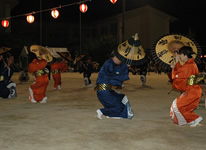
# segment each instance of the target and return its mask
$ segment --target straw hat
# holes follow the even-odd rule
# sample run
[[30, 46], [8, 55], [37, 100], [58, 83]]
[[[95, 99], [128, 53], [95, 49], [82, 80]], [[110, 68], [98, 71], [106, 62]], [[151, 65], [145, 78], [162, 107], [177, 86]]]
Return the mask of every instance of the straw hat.
[[131, 65], [141, 65], [147, 61], [146, 56], [146, 55], [140, 41], [137, 32], [133, 37], [128, 40], [124, 42], [119, 45], [117, 50], [114, 52], [116, 57], [121, 61], [124, 63]]
[[38, 45], [33, 45], [30, 47], [30, 51], [36, 55], [38, 59], [42, 59], [40, 58], [47, 60], [45, 61], [50, 62], [54, 59], [53, 58], [51, 54], [48, 49], [42, 46]]
[[11, 48], [5, 47], [1, 47], [0, 50], [0, 55], [1, 55], [11, 50]]

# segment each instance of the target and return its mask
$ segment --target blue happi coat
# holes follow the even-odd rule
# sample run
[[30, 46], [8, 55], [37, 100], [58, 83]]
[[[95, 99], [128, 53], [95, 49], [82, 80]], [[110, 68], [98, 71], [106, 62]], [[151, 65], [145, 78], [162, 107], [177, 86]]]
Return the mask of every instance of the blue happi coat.
[[[115, 91], [110, 89], [111, 90], [97, 90], [97, 96], [101, 103], [103, 104], [104, 108], [100, 109], [102, 113], [106, 116], [113, 117], [120, 117], [127, 118], [128, 116], [127, 111], [127, 107], [122, 102], [122, 100], [125, 95], [126, 94], [119, 93]], [[128, 68], [126, 64], [122, 64], [118, 65], [115, 64], [112, 58], [110, 58], [110, 59], [106, 61], [100, 70], [99, 73], [96, 83], [99, 84], [110, 84], [114, 86], [122, 86], [122, 82], [128, 80], [129, 80], [128, 72]]]
[[0, 81], [0, 97], [5, 98], [7, 98], [10, 93], [9, 88], [8, 90], [7, 85], [11, 82], [10, 80], [14, 72], [13, 70], [5, 66], [5, 64], [2, 59], [0, 62], [0, 76], [3, 76], [4, 80]]

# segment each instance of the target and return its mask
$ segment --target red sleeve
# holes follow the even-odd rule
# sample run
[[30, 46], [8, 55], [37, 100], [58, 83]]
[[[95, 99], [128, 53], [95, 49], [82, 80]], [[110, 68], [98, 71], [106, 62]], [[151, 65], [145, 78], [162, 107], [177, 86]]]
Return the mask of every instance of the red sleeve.
[[199, 73], [199, 71], [196, 64], [193, 60], [191, 60], [187, 62], [183, 65], [182, 66], [179, 64], [176, 65], [174, 69], [173, 67], [172, 74], [173, 83], [172, 87], [177, 89], [181, 91], [185, 91], [187, 87], [187, 81], [189, 76], [194, 75], [198, 75]]
[[41, 60], [35, 59], [29, 64], [28, 71], [32, 73], [40, 69], [42, 69], [46, 67], [47, 63], [45, 60]]
[[54, 69], [58, 69], [58, 66], [56, 62], [54, 62], [51, 66], [51, 71], [56, 70]]
[[65, 63], [67, 62], [62, 62], [61, 65], [61, 72], [65, 72], [68, 68], [67, 64]]

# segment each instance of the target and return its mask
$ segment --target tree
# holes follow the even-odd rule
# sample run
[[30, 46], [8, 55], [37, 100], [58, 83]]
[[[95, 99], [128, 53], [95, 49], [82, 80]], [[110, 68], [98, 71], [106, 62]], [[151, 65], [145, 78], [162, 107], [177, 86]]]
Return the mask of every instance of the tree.
[[109, 58], [110, 58], [112, 51], [116, 49], [117, 48], [116, 39], [113, 35], [105, 35], [103, 36], [98, 38], [94, 38], [86, 40], [82, 43], [82, 46], [83, 52], [93, 58], [91, 59], [95, 61], [96, 61], [102, 66], [105, 61]]

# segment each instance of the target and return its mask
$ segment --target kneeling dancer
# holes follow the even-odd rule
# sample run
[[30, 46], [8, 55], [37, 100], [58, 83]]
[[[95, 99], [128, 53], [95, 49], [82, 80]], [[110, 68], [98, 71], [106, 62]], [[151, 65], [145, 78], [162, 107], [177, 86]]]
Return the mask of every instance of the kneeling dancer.
[[128, 80], [129, 80], [128, 72], [128, 68], [126, 64], [122, 64], [120, 60], [115, 56], [113, 56], [113, 57], [106, 61], [100, 70], [99, 73], [96, 83], [97, 96], [100, 101], [104, 107], [104, 108], [99, 109], [95, 112], [97, 112], [97, 117], [98, 119], [102, 119], [102, 115], [107, 116], [108, 118], [112, 117], [113, 118], [126, 118], [131, 119], [134, 115], [127, 97], [126, 95], [118, 92], [112, 89], [112, 86], [122, 86], [122, 82]]
[[[196, 108], [200, 100], [202, 93], [201, 85], [199, 85], [200, 78], [198, 77], [199, 71], [197, 66], [192, 56], [194, 53], [191, 47], [185, 46], [183, 46], [179, 51], [179, 58], [177, 54], [175, 54], [176, 62], [176, 64], [172, 64], [171, 67], [173, 68], [172, 73], [173, 84], [173, 88], [180, 90], [183, 93], [175, 99], [172, 104], [170, 111], [170, 116], [174, 123], [180, 125], [190, 124], [190, 127], [195, 127], [201, 125], [200, 123], [203, 119], [202, 117], [194, 113], [194, 111]], [[179, 59], [185, 64], [182, 65], [180, 64]]]

